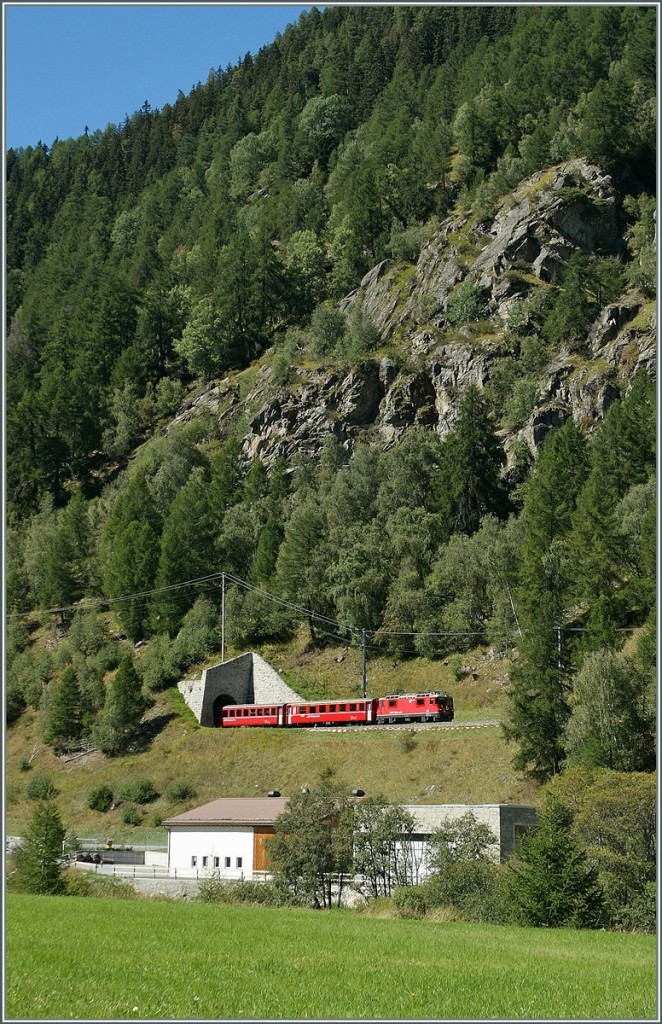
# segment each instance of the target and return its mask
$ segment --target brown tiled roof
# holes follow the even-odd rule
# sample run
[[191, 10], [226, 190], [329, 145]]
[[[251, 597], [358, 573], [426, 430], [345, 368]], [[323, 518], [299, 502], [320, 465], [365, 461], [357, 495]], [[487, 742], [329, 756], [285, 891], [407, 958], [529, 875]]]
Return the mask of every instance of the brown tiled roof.
[[161, 823], [167, 827], [183, 825], [269, 825], [274, 823], [276, 819], [286, 808], [289, 798], [283, 797], [262, 797], [258, 798], [221, 798], [165, 820]]

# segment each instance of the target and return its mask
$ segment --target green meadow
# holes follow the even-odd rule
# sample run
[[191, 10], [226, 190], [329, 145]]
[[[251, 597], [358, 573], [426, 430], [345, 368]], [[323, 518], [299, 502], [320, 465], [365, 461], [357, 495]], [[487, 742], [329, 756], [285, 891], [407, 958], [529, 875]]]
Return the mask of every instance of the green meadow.
[[154, 900], [131, 901], [9, 894], [6, 903], [6, 1013], [8, 1019], [229, 1019], [488, 1019], [574, 1019], [619, 1020], [656, 1019], [656, 940], [652, 935], [546, 930], [368, 917], [348, 911], [320, 912]]

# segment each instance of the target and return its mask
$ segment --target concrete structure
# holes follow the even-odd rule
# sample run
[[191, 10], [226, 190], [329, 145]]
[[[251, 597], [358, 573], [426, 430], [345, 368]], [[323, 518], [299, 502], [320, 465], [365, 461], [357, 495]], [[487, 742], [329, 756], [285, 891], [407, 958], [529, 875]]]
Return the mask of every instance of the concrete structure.
[[403, 805], [405, 810], [412, 814], [416, 822], [416, 829], [409, 841], [412, 846], [412, 862], [418, 866], [417, 876], [420, 880], [428, 873], [427, 864], [427, 838], [444, 822], [461, 818], [468, 813], [472, 813], [478, 823], [487, 825], [495, 836], [495, 842], [488, 851], [495, 862], [504, 861], [514, 852], [518, 838], [525, 830], [536, 826], [538, 822], [538, 815], [535, 807], [527, 805], [493, 804], [471, 805], [463, 804], [429, 805]]
[[[168, 850], [168, 872], [170, 876], [199, 878], [216, 874], [225, 879], [265, 878], [269, 869], [265, 842], [274, 832], [274, 822], [287, 806], [288, 798], [266, 797], [262, 798], [221, 798], [164, 821], [169, 833]], [[479, 805], [452, 804], [448, 805], [404, 805], [416, 820], [416, 831], [407, 839], [407, 858], [411, 866], [411, 876], [416, 883], [427, 875], [427, 838], [443, 821], [460, 818], [471, 811], [479, 823], [487, 824], [497, 838], [490, 853], [495, 861], [505, 860], [514, 850], [518, 835], [523, 831], [537, 824], [537, 811], [533, 806], [499, 804]]]
[[199, 877], [213, 874], [225, 879], [264, 877], [268, 869], [265, 842], [275, 832], [274, 823], [287, 805], [289, 799], [277, 797], [258, 798], [221, 798], [162, 822], [168, 829], [168, 870], [170, 875]]
[[182, 680], [177, 687], [202, 726], [218, 726], [221, 707], [229, 704], [280, 704], [303, 699], [285, 683], [277, 671], [256, 653], [250, 652], [204, 670], [199, 680]]

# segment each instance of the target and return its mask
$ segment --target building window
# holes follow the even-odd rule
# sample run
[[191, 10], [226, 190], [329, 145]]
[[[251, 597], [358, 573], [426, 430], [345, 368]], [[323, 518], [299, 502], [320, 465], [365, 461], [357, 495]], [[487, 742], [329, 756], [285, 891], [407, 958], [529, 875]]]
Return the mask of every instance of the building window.
[[236, 860], [236, 867], [241, 869], [243, 865], [243, 861], [242, 857], [237, 857]]
[[214, 868], [219, 868], [220, 864], [220, 858], [218, 857], [214, 857]]
[[208, 866], [208, 858], [207, 856], [203, 856], [202, 861], [202, 867], [205, 868]]
[[194, 868], [197, 866], [197, 857], [192, 855], [191, 860], [191, 867]]
[[225, 868], [230, 868], [231, 866], [231, 858], [229, 857], [225, 857]]

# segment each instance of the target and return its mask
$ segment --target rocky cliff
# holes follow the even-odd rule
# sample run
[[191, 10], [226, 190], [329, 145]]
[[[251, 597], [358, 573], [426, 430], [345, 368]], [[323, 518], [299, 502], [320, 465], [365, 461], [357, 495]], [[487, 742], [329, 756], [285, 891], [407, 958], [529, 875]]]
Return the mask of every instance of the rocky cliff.
[[[528, 307], [559, 280], [559, 273], [573, 252], [621, 257], [625, 251], [619, 196], [609, 176], [584, 160], [574, 160], [532, 176], [499, 203], [494, 217], [479, 222], [470, 210], [447, 217], [421, 251], [416, 264], [385, 260], [367, 273], [358, 288], [339, 304], [345, 312], [360, 306], [378, 329], [383, 348], [351, 367], [326, 366], [297, 367], [284, 383], [277, 383], [267, 358], [245, 398], [229, 379], [192, 395], [178, 419], [183, 420], [208, 407], [224, 420], [243, 414], [249, 418], [243, 448], [248, 462], [258, 455], [269, 467], [279, 455], [291, 459], [297, 452], [318, 455], [328, 434], [334, 434], [348, 451], [361, 435], [382, 446], [392, 445], [410, 427], [421, 424], [443, 436], [453, 428], [458, 398], [470, 383], [488, 388], [503, 360], [518, 361], [517, 342], [513, 340], [512, 323], [526, 319]], [[524, 439], [532, 456], [551, 426], [559, 425], [571, 416], [587, 431], [601, 418], [611, 402], [625, 392], [634, 373], [641, 368], [654, 377], [656, 372], [656, 306], [632, 291], [603, 307], [583, 338], [562, 343], [537, 374], [531, 407], [522, 421], [501, 426], [506, 451], [512, 453], [516, 439]], [[451, 313], [461, 289], [469, 286], [481, 302], [480, 316], [460, 325]]]

